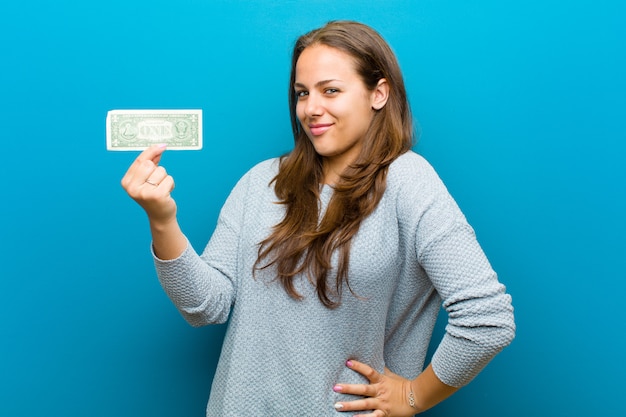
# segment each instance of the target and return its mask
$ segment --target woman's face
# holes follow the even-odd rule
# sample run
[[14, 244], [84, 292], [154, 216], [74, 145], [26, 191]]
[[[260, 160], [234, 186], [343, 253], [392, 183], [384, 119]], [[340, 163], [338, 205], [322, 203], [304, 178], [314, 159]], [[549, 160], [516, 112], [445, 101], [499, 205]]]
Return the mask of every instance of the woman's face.
[[304, 130], [318, 154], [322, 156], [326, 167], [337, 175], [357, 157], [362, 145], [362, 141], [370, 125], [373, 116], [377, 107], [378, 89], [369, 91], [356, 71], [353, 58], [340, 50], [323, 45], [318, 44], [306, 48], [301, 54], [296, 64], [294, 89], [297, 97], [296, 114]]

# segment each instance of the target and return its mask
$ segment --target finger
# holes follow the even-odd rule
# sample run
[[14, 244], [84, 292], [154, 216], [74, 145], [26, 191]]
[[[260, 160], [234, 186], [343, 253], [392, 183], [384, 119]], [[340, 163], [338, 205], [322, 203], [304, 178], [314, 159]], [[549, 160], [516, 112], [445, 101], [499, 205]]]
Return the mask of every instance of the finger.
[[146, 149], [138, 156], [137, 160], [149, 160], [154, 161], [155, 165], [159, 162], [162, 155], [166, 149], [166, 144], [158, 144], [150, 147]]
[[149, 216], [158, 217], [171, 206], [173, 200], [171, 194], [174, 187], [174, 181], [172, 177], [168, 175], [158, 184], [145, 183], [130, 196], [134, 199], [145, 209]]
[[169, 194], [174, 190], [175, 186], [174, 180], [172, 176], [168, 175], [159, 183], [159, 184], [156, 188], [168, 194]]
[[151, 160], [147, 159], [139, 162], [141, 162], [135, 169], [130, 180], [131, 184], [136, 187], [140, 188], [147, 184], [154, 186], [158, 186], [161, 181], [168, 175], [164, 167], [157, 165]]
[[151, 167], [154, 169], [159, 163], [161, 159], [163, 152], [165, 151], [166, 145], [153, 145], [142, 152], [136, 159], [134, 164], [136, 164], [135, 168], [147, 167]]
[[123, 187], [126, 189], [131, 185], [137, 176], [141, 177], [145, 175], [141, 181], [145, 181], [147, 177], [146, 172], [145, 174], [146, 169], [154, 170], [160, 161], [162, 155], [166, 148], [166, 145], [153, 145], [142, 152], [133, 162], [125, 174], [121, 181]]
[[[145, 188], [146, 182], [155, 171], [157, 167], [151, 160], [144, 160], [142, 161], [135, 161], [122, 180], [122, 186], [131, 196], [142, 189]], [[158, 185], [158, 182], [153, 184]]]
[[144, 181], [144, 183], [147, 183], [154, 186], [158, 186], [168, 175], [164, 167], [160, 166], [157, 166], [148, 176]]
[[370, 384], [343, 384], [339, 383], [341, 384], [337, 384], [333, 387], [333, 391], [344, 394], [349, 394], [358, 396], [369, 397], [375, 397], [377, 394], [377, 390], [375, 386]]
[[173, 176], [167, 175], [163, 178], [158, 180], [150, 179], [146, 180], [142, 185], [137, 191], [137, 197], [141, 200], [151, 200], [155, 199], [159, 200], [165, 198], [163, 197], [169, 198], [174, 188], [174, 181]]
[[[366, 412], [366, 413], [370, 411], [375, 412], [374, 410], [378, 411], [378, 401], [374, 398], [367, 398], [363, 399], [345, 402], [339, 402], [335, 403], [334, 408], [339, 411], [343, 412], [350, 411], [362, 411]], [[364, 414], [370, 416], [375, 416], [378, 414]]]
[[381, 377], [381, 374], [373, 368], [363, 363], [359, 362], [355, 360], [349, 360], [346, 362], [346, 366], [366, 377], [371, 383], [375, 383], [379, 381]]
[[140, 154], [135, 160], [131, 166], [129, 170], [130, 172], [145, 163], [146, 161], [150, 161], [153, 165], [157, 166], [166, 148], [166, 145], [154, 145], [141, 152]]

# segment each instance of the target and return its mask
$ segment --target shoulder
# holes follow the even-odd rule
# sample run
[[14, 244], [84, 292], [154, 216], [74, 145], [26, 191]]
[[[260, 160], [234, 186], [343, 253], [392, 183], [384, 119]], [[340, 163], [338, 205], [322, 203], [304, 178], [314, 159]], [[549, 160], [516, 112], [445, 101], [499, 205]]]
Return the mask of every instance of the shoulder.
[[249, 189], [250, 187], [257, 188], [267, 187], [275, 176], [277, 175], [280, 161], [280, 158], [271, 158], [258, 163], [251, 168], [241, 177], [236, 186], [236, 188], [244, 187]]
[[424, 190], [433, 187], [437, 188], [444, 186], [432, 165], [422, 156], [412, 151], [408, 151], [401, 155], [390, 165], [388, 173], [388, 185], [391, 189], [398, 188], [402, 189], [411, 188]]
[[[274, 199], [273, 185], [272, 181], [278, 171], [279, 158], [273, 158], [258, 163], [248, 170], [237, 182], [230, 192], [222, 209], [222, 217], [231, 213], [242, 213], [248, 209], [254, 212], [254, 206]], [[242, 220], [237, 220], [232, 222], [234, 223]]]
[[259, 198], [261, 194], [267, 193], [268, 191], [273, 190], [272, 181], [278, 172], [279, 158], [272, 158], [258, 163], [251, 168], [241, 176], [229, 193], [228, 201], [244, 201], [250, 199]]
[[456, 202], [435, 170], [427, 160], [413, 151], [409, 151], [397, 158], [390, 166], [387, 179], [387, 187], [388, 197], [394, 201], [398, 217], [423, 226], [430, 224], [436, 225], [436, 229], [445, 229], [458, 222], [465, 222], [465, 219]]
[[255, 165], [248, 171], [246, 175], [254, 177], [269, 177], [269, 181], [270, 180], [277, 175], [280, 163], [280, 158], [271, 158], [260, 162]]

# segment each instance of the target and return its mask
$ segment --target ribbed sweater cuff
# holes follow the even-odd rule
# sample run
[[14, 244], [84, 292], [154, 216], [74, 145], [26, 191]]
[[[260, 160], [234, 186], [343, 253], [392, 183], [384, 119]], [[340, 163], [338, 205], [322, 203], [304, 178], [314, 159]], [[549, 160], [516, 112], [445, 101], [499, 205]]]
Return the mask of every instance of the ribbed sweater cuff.
[[156, 265], [162, 264], [164, 265], [170, 263], [175, 262], [185, 257], [188, 251], [192, 250], [191, 245], [188, 239], [187, 240], [187, 245], [184, 251], [176, 258], [168, 260], [164, 260], [157, 257], [154, 250], [153, 242], [150, 243], [150, 250], [154, 261]]
[[432, 364], [433, 371], [442, 382], [450, 386], [457, 387], [461, 387], [468, 384], [487, 364], [502, 348], [485, 347], [468, 340], [454, 337], [446, 333], [442, 341], [433, 355]]

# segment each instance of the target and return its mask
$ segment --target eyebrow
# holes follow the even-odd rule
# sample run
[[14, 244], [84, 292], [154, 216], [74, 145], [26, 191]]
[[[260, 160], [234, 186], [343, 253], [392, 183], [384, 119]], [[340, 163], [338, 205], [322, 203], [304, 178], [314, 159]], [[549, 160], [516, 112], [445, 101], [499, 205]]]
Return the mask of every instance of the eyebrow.
[[[335, 79], [329, 79], [327, 80], [322, 80], [315, 83], [314, 86], [316, 88], [320, 88], [318, 87], [334, 82], [339, 81], [341, 80]], [[305, 88], [307, 87], [303, 84], [298, 82], [294, 82], [294, 87]]]

